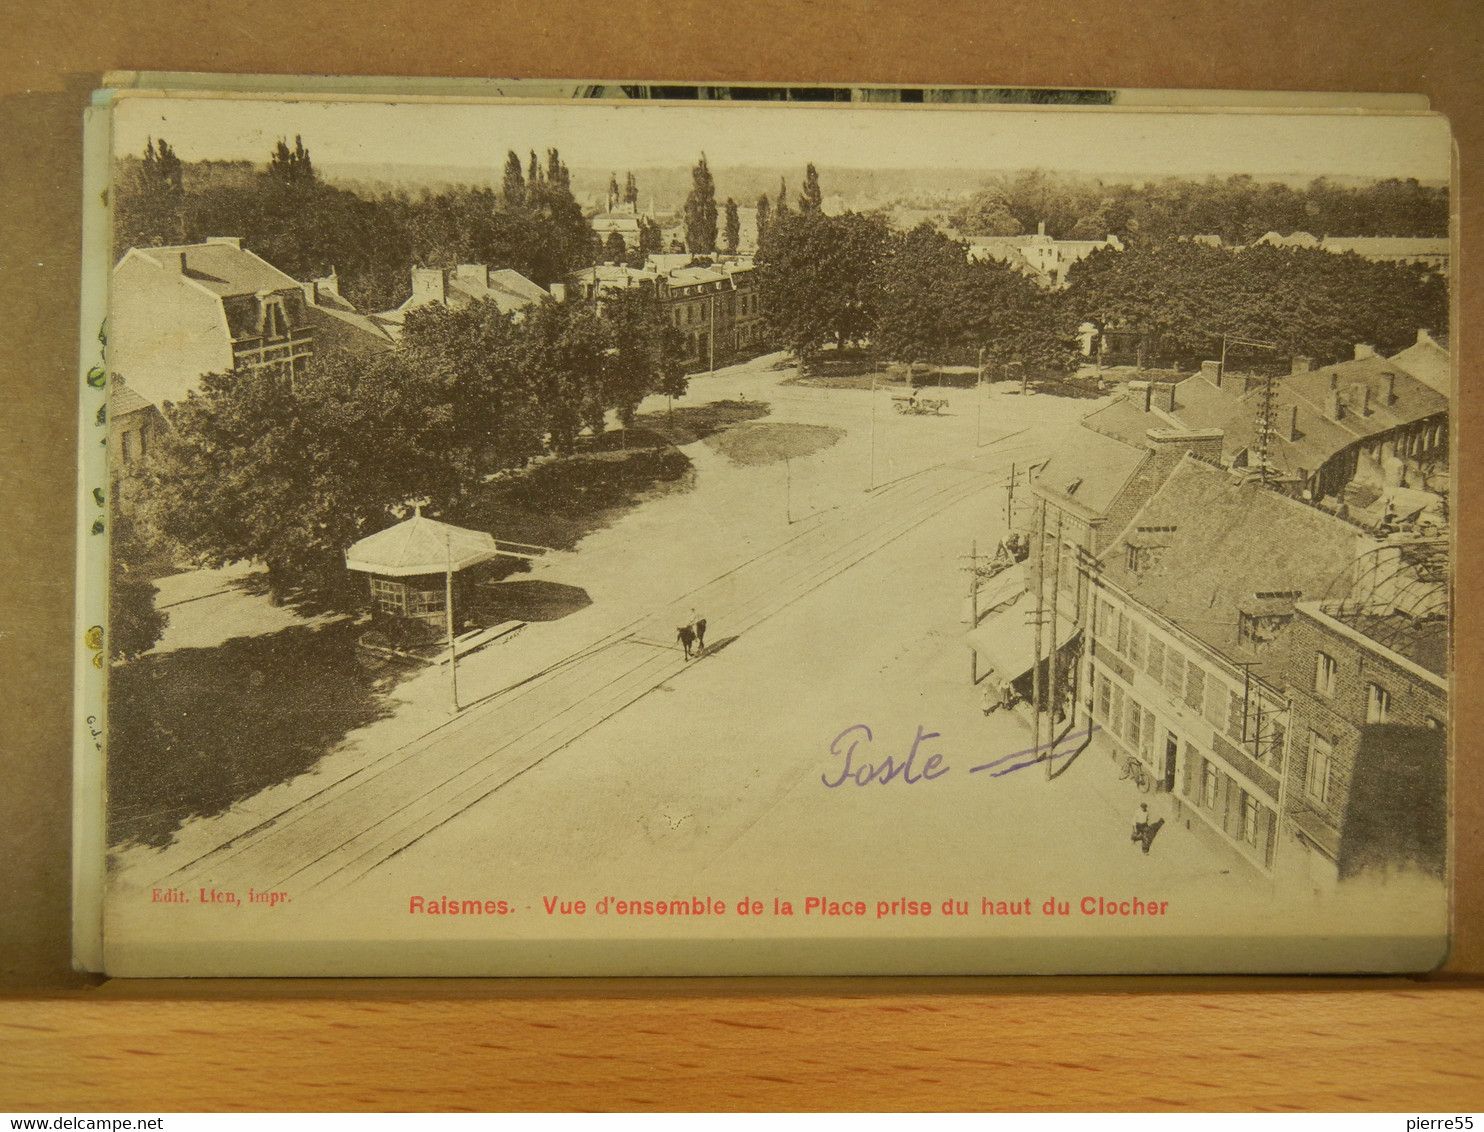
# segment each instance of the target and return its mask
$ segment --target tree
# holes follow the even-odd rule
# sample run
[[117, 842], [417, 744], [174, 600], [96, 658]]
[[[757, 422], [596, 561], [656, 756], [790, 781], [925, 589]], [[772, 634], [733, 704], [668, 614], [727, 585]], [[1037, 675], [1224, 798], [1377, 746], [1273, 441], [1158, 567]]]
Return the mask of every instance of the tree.
[[813, 164], [809, 163], [806, 167], [805, 179], [799, 198], [799, 207], [802, 214], [816, 214], [822, 211], [822, 192], [817, 171]]
[[523, 207], [526, 201], [525, 184], [520, 160], [513, 150], [507, 153], [503, 182], [503, 199], [506, 207], [512, 209]]
[[662, 249], [663, 242], [662, 231], [657, 223], [641, 216], [638, 222], [638, 250], [640, 254], [641, 262], [650, 255], [659, 254]]
[[734, 199], [728, 198], [725, 204], [725, 226], [724, 230], [725, 248], [726, 253], [733, 255], [737, 253], [740, 241], [740, 220], [738, 207]]
[[715, 252], [717, 232], [717, 208], [714, 183], [704, 153], [692, 171], [693, 186], [684, 204], [685, 246], [688, 251], [698, 254], [709, 254]]
[[881, 219], [848, 212], [834, 218], [823, 214], [795, 214], [790, 212], [777, 215], [769, 225], [768, 271], [763, 279], [765, 316], [772, 334], [806, 362], [814, 351], [831, 339], [839, 345], [865, 338], [872, 333], [879, 304], [879, 265], [889, 241], [889, 230]]
[[657, 393], [678, 398], [686, 392], [684, 339], [652, 292], [637, 287], [610, 295], [605, 301], [604, 316], [611, 342], [604, 364], [605, 399], [618, 413], [626, 427], [631, 425], [638, 407], [646, 395]]
[[756, 258], [760, 263], [766, 260], [766, 246], [770, 225], [770, 202], [766, 194], [760, 194], [757, 200], [755, 208], [756, 248]]
[[776, 198], [776, 210], [779, 218], [791, 211], [788, 202], [786, 179], [781, 176], [779, 190]]
[[156, 609], [154, 603], [157, 589], [145, 570], [148, 553], [130, 517], [116, 510], [109, 527], [109, 614], [107, 644], [110, 658], [119, 661], [132, 660], [155, 646], [167, 626], [169, 615]]
[[270, 177], [286, 185], [293, 186], [309, 185], [317, 179], [312, 164], [309, 151], [304, 147], [301, 136], [296, 135], [293, 151], [289, 149], [284, 139], [280, 138], [270, 158], [267, 171]]
[[292, 383], [267, 370], [205, 375], [198, 390], [166, 412], [172, 426], [148, 466], [146, 500], [151, 524], [208, 566], [244, 561], [263, 562], [278, 593], [301, 588], [332, 595], [344, 587], [343, 548], [392, 522], [394, 508], [415, 497], [429, 497], [437, 508], [458, 499], [474, 478], [471, 446], [460, 443], [450, 388], [442, 373], [411, 365], [407, 354], [396, 351], [369, 359], [322, 354]]
[[611, 231], [604, 242], [603, 249], [603, 256], [604, 262], [620, 263], [626, 260], [628, 253], [627, 245], [622, 234], [616, 231]]
[[149, 138], [142, 159], [132, 170], [125, 165], [117, 178], [115, 220], [116, 256], [131, 247], [184, 241], [184, 207], [183, 164], [166, 140]]
[[616, 173], [611, 173], [607, 199], [607, 211], [613, 211], [617, 207], [620, 197], [620, 193]]

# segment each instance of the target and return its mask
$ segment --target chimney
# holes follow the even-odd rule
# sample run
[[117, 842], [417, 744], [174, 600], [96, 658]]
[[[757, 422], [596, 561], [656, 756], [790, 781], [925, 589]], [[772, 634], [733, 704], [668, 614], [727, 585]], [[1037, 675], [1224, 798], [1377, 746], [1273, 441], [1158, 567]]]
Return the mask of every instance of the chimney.
[[1370, 389], [1368, 384], [1364, 382], [1354, 382], [1348, 388], [1348, 400], [1351, 407], [1362, 417], [1370, 415]]
[[300, 286], [306, 302], [312, 306], [317, 306], [319, 298], [319, 282], [315, 280], [301, 282]]
[[1297, 425], [1297, 404], [1284, 404], [1277, 407], [1276, 431], [1279, 438], [1289, 442], [1297, 441], [1299, 435]]
[[1427, 329], [1419, 328], [1417, 332], [1416, 341], [1416, 345], [1437, 345], [1436, 341]]
[[1152, 408], [1168, 412], [1173, 412], [1175, 408], [1175, 384], [1166, 382], [1156, 383], [1150, 382]]
[[187, 259], [185, 251], [167, 251], [161, 257], [164, 268], [168, 274], [184, 274], [187, 269]]
[[1038, 222], [1038, 236], [1045, 236], [1045, 224], [1044, 220]]
[[413, 296], [442, 303], [446, 302], [446, 280], [443, 270], [439, 268], [412, 268]]
[[566, 301], [566, 283], [556, 282], [551, 284], [549, 289], [551, 294], [558, 303]]
[[1354, 360], [1360, 360], [1375, 357], [1376, 353], [1375, 348], [1367, 344], [1357, 343], [1354, 347]]
[[1154, 453], [1178, 456], [1188, 453], [1198, 459], [1214, 464], [1220, 463], [1224, 433], [1221, 429], [1150, 428], [1146, 433], [1146, 444]]
[[1206, 360], [1201, 363], [1201, 375], [1214, 384], [1219, 387], [1222, 381], [1221, 366], [1220, 361], [1210, 360]]
[[1291, 362], [1291, 374], [1298, 374], [1304, 373], [1312, 371], [1313, 366], [1313, 362], [1312, 358], [1304, 356], [1294, 356]]
[[1343, 420], [1344, 410], [1338, 390], [1334, 384], [1335, 378], [1332, 374], [1332, 386], [1326, 396], [1325, 414], [1327, 418], [1336, 421]]
[[1393, 405], [1397, 399], [1395, 387], [1397, 378], [1396, 372], [1386, 371], [1381, 374], [1382, 388], [1381, 397], [1384, 405]]

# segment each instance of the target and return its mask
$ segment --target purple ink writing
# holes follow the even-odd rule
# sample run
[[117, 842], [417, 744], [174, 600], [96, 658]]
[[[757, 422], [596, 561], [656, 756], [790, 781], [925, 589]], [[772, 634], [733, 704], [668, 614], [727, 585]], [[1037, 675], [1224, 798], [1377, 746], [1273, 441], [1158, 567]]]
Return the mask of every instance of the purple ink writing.
[[831, 754], [844, 759], [838, 777], [833, 780], [827, 775], [821, 775], [821, 781], [828, 788], [837, 788], [850, 781], [861, 787], [874, 781], [886, 785], [899, 778], [909, 785], [941, 777], [952, 768], [944, 763], [942, 754], [936, 753], [926, 756], [920, 770], [916, 770], [915, 761], [923, 742], [941, 737], [940, 733], [925, 732], [920, 724], [905, 760], [898, 763], [889, 754], [876, 764], [866, 761], [863, 754], [858, 758], [857, 752], [862, 743], [870, 744], [875, 739], [870, 728], [862, 723], [847, 728], [837, 735], [830, 745]]

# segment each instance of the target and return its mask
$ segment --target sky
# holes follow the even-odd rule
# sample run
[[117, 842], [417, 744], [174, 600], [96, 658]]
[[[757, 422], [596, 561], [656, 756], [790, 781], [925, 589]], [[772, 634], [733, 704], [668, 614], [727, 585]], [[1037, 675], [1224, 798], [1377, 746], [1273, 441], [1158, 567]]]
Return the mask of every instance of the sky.
[[153, 96], [120, 96], [114, 124], [116, 152], [139, 154], [150, 136], [166, 138], [184, 160], [247, 159], [262, 163], [278, 138], [302, 135], [317, 166], [384, 162], [502, 169], [506, 153], [558, 147], [570, 168], [690, 166], [704, 150], [712, 167], [815, 165], [827, 168], [1011, 169], [1036, 167], [1091, 174], [1134, 171], [1149, 175], [1323, 175], [1447, 181], [1451, 147], [1446, 119], [1428, 114], [1169, 111], [1072, 108], [708, 103], [703, 105], [605, 104], [579, 100], [545, 104], [364, 100], [276, 100], [259, 97]]

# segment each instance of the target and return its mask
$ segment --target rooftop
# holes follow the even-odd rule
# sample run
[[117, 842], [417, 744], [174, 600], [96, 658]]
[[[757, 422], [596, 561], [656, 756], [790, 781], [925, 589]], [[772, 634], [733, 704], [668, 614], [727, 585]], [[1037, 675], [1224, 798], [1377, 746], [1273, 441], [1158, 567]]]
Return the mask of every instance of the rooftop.
[[[1282, 678], [1285, 661], [1281, 637], [1260, 652], [1241, 639], [1239, 629], [1243, 605], [1265, 614], [1287, 611], [1296, 600], [1315, 599], [1328, 592], [1333, 581], [1351, 570], [1362, 551], [1373, 545], [1345, 522], [1253, 483], [1235, 484], [1229, 473], [1186, 456], [1102, 559], [1106, 579], [1213, 649], [1236, 661], [1256, 663], [1258, 675], [1274, 683]], [[1159, 550], [1130, 570], [1126, 547], [1152, 528], [1159, 528]], [[1284, 609], [1259, 608], [1252, 603], [1271, 603], [1273, 594], [1286, 595]]]
[[182, 275], [219, 296], [226, 297], [301, 288], [299, 283], [251, 251], [243, 248], [236, 238], [217, 237], [195, 244], [130, 249], [120, 261], [120, 265], [131, 256], [141, 258], [172, 272], [179, 263]]

